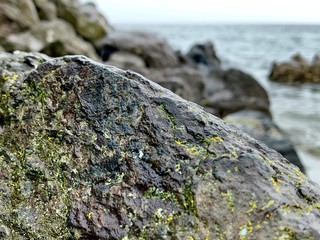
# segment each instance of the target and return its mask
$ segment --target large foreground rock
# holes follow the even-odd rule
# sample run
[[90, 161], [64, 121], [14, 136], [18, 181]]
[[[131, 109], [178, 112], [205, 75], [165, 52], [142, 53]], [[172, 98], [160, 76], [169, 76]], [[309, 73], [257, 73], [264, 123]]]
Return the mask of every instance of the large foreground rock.
[[121, 70], [93, 62], [83, 57], [67, 57], [47, 60], [40, 56], [12, 55], [4, 54], [0, 59], [0, 81], [1, 85], [0, 118], [1, 130], [0, 141], [0, 235], [7, 239], [211, 239], [320, 239], [320, 189], [278, 153], [230, 126], [193, 103], [186, 101], [134, 72]]

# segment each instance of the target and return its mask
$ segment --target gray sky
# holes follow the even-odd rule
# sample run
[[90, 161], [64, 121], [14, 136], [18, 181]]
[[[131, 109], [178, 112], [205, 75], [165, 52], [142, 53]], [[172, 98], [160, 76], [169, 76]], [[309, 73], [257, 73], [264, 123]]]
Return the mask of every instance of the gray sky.
[[306, 23], [320, 23], [320, 0], [226, 0], [163, 0], [159, 1], [145, 0], [94, 0], [98, 7], [106, 16], [112, 24], [127, 23], [214, 23]]

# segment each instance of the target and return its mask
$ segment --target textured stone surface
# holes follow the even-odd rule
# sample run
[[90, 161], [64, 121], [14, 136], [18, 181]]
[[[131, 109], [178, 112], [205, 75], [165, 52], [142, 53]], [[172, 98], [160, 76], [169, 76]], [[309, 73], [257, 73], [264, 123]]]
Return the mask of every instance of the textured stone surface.
[[65, 57], [46, 61], [39, 56], [14, 55], [7, 54], [0, 57], [0, 81], [1, 85], [0, 116], [0, 234], [8, 239], [203, 239], [320, 239], [320, 190], [318, 185], [309, 181], [302, 173], [279, 154], [203, 110], [197, 105], [184, 100], [158, 85], [135, 73], [96, 63], [84, 57]]

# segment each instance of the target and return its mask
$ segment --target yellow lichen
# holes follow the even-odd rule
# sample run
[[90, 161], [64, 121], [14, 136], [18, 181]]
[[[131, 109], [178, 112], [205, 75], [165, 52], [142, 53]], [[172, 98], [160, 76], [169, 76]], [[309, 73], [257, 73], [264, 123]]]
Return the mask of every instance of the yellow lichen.
[[263, 207], [260, 209], [263, 210], [267, 209], [275, 203], [275, 200], [269, 200], [267, 204]]
[[250, 209], [246, 212], [249, 216], [256, 208], [257, 210], [257, 201], [250, 201], [249, 203]]
[[224, 193], [223, 191], [221, 194], [222, 196], [227, 203], [227, 205], [228, 209], [232, 212], [234, 212], [234, 195], [229, 189], [228, 191]]
[[276, 189], [276, 192], [279, 193], [280, 193], [280, 183], [283, 182], [279, 179], [275, 177], [271, 177], [271, 181], [273, 185]]

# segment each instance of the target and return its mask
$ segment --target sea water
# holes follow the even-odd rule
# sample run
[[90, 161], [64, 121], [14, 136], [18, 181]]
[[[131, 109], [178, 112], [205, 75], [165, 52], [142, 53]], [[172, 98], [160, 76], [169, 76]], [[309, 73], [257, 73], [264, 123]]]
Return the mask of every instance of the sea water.
[[155, 33], [167, 39], [170, 44], [176, 49], [186, 53], [193, 44], [208, 41], [213, 41], [217, 54], [222, 61], [224, 67], [235, 67], [247, 72], [254, 76], [267, 90], [271, 101], [271, 109], [274, 120], [278, 126], [286, 132], [294, 143], [299, 156], [306, 168], [308, 176], [313, 180], [320, 183], [320, 84], [312, 84], [292, 85], [270, 82], [268, 77], [273, 61], [283, 61], [287, 60], [294, 54], [299, 52], [310, 61], [315, 54], [320, 54], [320, 26], [316, 25], [158, 25], [154, 26], [142, 25], [119, 25], [116, 29], [128, 31], [146, 31]]

